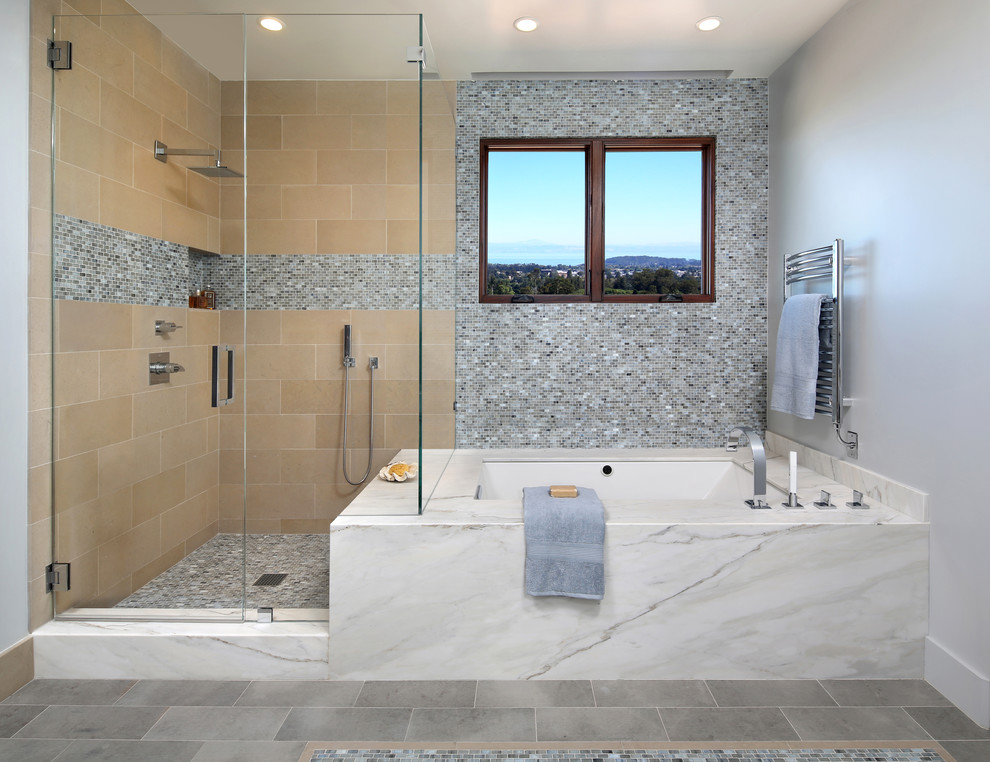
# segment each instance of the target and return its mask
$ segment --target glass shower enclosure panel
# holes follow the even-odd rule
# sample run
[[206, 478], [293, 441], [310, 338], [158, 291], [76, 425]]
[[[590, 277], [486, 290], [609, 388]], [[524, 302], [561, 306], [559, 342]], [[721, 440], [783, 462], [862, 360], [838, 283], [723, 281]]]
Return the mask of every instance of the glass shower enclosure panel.
[[[243, 115], [224, 105], [222, 77], [243, 80], [245, 21], [242, 15], [145, 16], [135, 14], [54, 16], [52, 39], [71, 42], [71, 68], [52, 71], [52, 524], [54, 608], [58, 617], [141, 618], [181, 617], [242, 619], [244, 606], [244, 508], [224, 494], [222, 453], [236, 451], [236, 432], [243, 429], [243, 400], [237, 397], [236, 380], [243, 372], [244, 325], [226, 314], [244, 307], [243, 216], [224, 211], [244, 203], [243, 151], [237, 138], [243, 131]], [[209, 43], [211, 57], [202, 57], [180, 30]]]

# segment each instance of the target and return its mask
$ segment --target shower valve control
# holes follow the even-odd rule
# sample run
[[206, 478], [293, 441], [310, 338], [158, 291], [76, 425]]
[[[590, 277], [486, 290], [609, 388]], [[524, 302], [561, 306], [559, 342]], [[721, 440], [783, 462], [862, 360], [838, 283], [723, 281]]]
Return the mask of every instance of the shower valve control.
[[173, 323], [175, 322], [160, 320], [155, 320], [155, 331], [156, 335], [167, 335], [179, 328], [184, 327]]
[[181, 372], [185, 370], [181, 365], [170, 361], [170, 353], [166, 352], [161, 352], [157, 353], [149, 353], [149, 385], [168, 383], [170, 375], [174, 373]]
[[375, 356], [369, 358], [369, 369], [379, 369], [379, 358]]

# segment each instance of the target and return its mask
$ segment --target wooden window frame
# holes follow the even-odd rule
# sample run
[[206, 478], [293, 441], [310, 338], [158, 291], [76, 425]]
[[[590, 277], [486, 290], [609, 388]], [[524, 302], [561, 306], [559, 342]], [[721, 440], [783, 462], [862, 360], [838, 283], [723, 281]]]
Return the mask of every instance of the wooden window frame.
[[714, 214], [715, 137], [670, 137], [666, 138], [490, 138], [480, 139], [479, 249], [479, 302], [484, 303], [512, 303], [513, 295], [487, 295], [488, 259], [487, 255], [488, 173], [488, 156], [493, 151], [584, 151], [586, 158], [585, 197], [586, 201], [585, 258], [586, 294], [535, 294], [525, 302], [667, 303], [657, 294], [603, 295], [604, 249], [604, 225], [605, 153], [609, 150], [633, 151], [637, 150], [700, 151], [702, 163], [702, 215], [701, 228], [702, 259], [701, 293], [685, 295], [675, 303], [714, 302]]

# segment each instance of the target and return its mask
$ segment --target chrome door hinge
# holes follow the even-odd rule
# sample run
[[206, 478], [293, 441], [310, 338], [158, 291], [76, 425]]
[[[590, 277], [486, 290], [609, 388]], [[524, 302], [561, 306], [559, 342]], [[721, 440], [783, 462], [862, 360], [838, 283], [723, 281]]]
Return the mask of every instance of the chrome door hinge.
[[58, 41], [48, 40], [47, 55], [47, 62], [49, 67], [57, 70], [72, 69], [72, 56], [71, 52], [72, 46], [71, 42], [67, 41]]
[[406, 49], [406, 56], [407, 62], [411, 63], [416, 62], [421, 64], [425, 69], [425, 48], [422, 46], [408, 46]]
[[70, 591], [70, 563], [52, 563], [46, 567], [46, 592], [61, 591]]

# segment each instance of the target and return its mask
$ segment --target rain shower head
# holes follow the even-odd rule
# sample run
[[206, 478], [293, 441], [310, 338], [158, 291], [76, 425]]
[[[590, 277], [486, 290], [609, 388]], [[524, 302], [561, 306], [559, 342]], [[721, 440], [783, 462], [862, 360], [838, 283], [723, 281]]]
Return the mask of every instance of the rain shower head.
[[215, 166], [199, 167], [189, 167], [190, 170], [208, 177], [229, 178], [243, 178], [244, 175], [221, 164], [219, 158], [218, 159]]
[[165, 164], [169, 155], [207, 156], [214, 157], [216, 163], [212, 166], [202, 167], [189, 167], [188, 169], [208, 177], [243, 178], [244, 175], [221, 164], [220, 151], [211, 149], [171, 149], [161, 141], [155, 140], [154, 157]]

